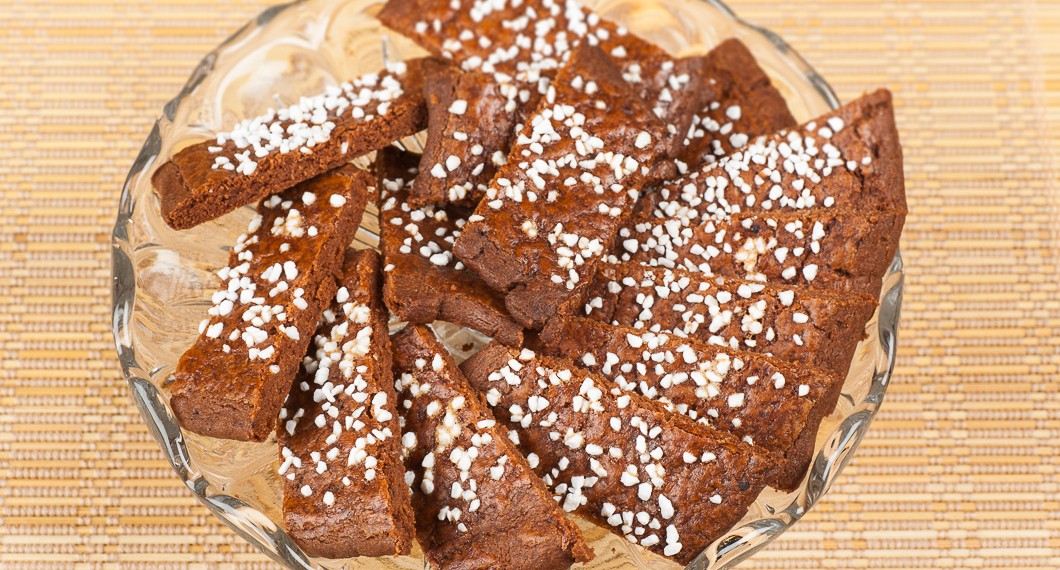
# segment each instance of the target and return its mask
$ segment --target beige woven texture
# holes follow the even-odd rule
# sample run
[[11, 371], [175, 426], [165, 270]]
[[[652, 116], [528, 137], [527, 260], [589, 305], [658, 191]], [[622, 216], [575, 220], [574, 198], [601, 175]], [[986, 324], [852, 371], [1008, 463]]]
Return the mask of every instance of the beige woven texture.
[[[1056, 2], [924, 0], [732, 0], [741, 15], [782, 33], [828, 78], [845, 100], [880, 84], [894, 89], [905, 150], [910, 214], [903, 241], [907, 278], [899, 363], [882, 412], [838, 484], [805, 520], [744, 566], [757, 569], [824, 568], [1060, 568], [1060, 293], [1060, 7]], [[0, 568], [275, 568], [209, 515], [171, 473], [127, 396], [110, 341], [109, 234], [122, 181], [153, 120], [202, 55], [269, 3], [249, 0], [0, 0], [0, 344]]]

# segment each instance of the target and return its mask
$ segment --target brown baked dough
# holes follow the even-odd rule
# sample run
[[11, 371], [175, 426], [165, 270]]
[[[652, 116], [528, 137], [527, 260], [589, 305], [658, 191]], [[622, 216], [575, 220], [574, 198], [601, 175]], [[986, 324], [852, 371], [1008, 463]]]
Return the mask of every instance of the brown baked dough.
[[705, 57], [706, 77], [716, 95], [706, 104], [697, 109], [678, 156], [690, 168], [695, 170], [705, 163], [711, 163], [743, 147], [756, 137], [795, 127], [797, 122], [791, 113], [785, 100], [744, 44], [739, 39], [731, 38], [719, 44]]
[[759, 282], [626, 262], [615, 265], [602, 265], [583, 311], [589, 317], [602, 322], [632, 327], [638, 330], [669, 333], [732, 349], [773, 355], [788, 361], [813, 365], [845, 378], [858, 343], [863, 339], [866, 324], [875, 312], [876, 300], [865, 293], [847, 292], [839, 293], [816, 289], [778, 287]]
[[279, 413], [321, 314], [335, 294], [345, 251], [360, 222], [373, 183], [370, 174], [348, 165], [263, 200], [246, 233], [239, 239], [229, 257], [229, 264], [218, 273], [225, 285], [214, 295], [212, 308], [200, 326], [200, 337], [181, 357], [171, 380], [166, 386], [174, 413], [183, 428], [206, 436], [247, 441], [265, 441], [273, 431]]
[[666, 128], [636, 96], [600, 48], [584, 46], [577, 48], [512, 147], [507, 163], [498, 171], [487, 194], [465, 226], [453, 249], [454, 254], [493, 288], [504, 293], [507, 311], [526, 328], [539, 328], [568, 303], [580, 304], [600, 260], [612, 243], [619, 226], [629, 215], [652, 163], [665, 152]]
[[385, 303], [401, 319], [412, 323], [427, 324], [439, 320], [469, 327], [508, 345], [520, 345], [523, 339], [522, 328], [507, 312], [502, 296], [487, 286], [452, 255], [452, 245], [460, 233], [471, 211], [458, 205], [413, 207], [408, 202], [410, 185], [419, 178], [417, 166], [419, 156], [390, 147], [378, 153], [375, 165], [380, 195], [380, 245], [385, 262], [384, 283]]
[[408, 199], [411, 206], [421, 207], [434, 204], [460, 204], [473, 208], [485, 193], [493, 176], [506, 159], [511, 140], [514, 136], [517, 108], [514, 104], [509, 105], [507, 90], [490, 75], [479, 72], [461, 72], [450, 65], [429, 76], [424, 86], [428, 115], [428, 132], [419, 169], [422, 173], [411, 186]]
[[437, 61], [420, 59], [392, 65], [379, 73], [368, 74], [313, 98], [305, 98], [290, 108], [270, 111], [261, 117], [248, 118], [214, 140], [205, 141], [180, 150], [154, 173], [152, 181], [160, 199], [163, 218], [174, 229], [187, 229], [216, 218], [271, 194], [280, 192], [420, 130], [426, 125], [426, 113], [422, 92], [423, 67], [441, 65]]
[[337, 559], [364, 556], [382, 557], [409, 553], [415, 532], [409, 487], [405, 485], [400, 443], [401, 435], [391, 365], [391, 354], [387, 313], [381, 301], [381, 268], [379, 255], [370, 249], [347, 253], [339, 288], [322, 318], [276, 427], [283, 485], [283, 520], [287, 533], [309, 555]]
[[801, 126], [752, 141], [732, 154], [666, 183], [645, 198], [643, 209], [660, 218], [680, 218], [699, 223], [741, 214], [838, 208], [855, 209], [866, 213], [877, 212], [904, 216], [907, 211], [904, 182], [902, 151], [895, 123], [891, 93], [882, 89], [868, 94]]
[[[472, 171], [494, 155], [500, 164], [515, 133], [501, 128], [523, 123], [577, 45], [599, 46], [634, 91], [666, 126], [665, 145], [668, 159], [676, 155], [696, 113], [718, 98], [713, 82], [708, 81], [709, 68], [703, 55], [677, 59], [662, 49], [573, 1], [535, 0], [488, 6], [469, 0], [389, 0], [379, 15], [380, 20], [438, 57], [448, 59], [466, 73], [458, 77], [454, 71], [435, 87], [428, 83], [428, 103], [436, 92], [439, 96], [431, 111], [434, 138], [428, 137], [421, 169], [427, 173], [442, 165], [438, 180], [425, 179], [413, 191], [415, 204], [448, 202], [489, 183], [489, 160], [477, 175]], [[653, 161], [651, 180], [669, 177], [674, 172], [672, 160]], [[468, 140], [454, 140], [445, 130], [468, 134]], [[487, 96], [477, 100], [470, 96], [453, 95], [460, 92], [477, 92]], [[476, 143], [484, 147], [481, 156], [470, 152]], [[451, 101], [467, 102], [454, 107]], [[459, 166], [450, 156], [461, 159]]]
[[765, 485], [779, 458], [758, 446], [750, 446], [725, 433], [666, 410], [661, 404], [635, 393], [625, 392], [598, 374], [573, 366], [570, 361], [539, 356], [531, 351], [490, 344], [461, 366], [473, 387], [485, 395], [496, 417], [516, 433], [518, 445], [565, 510], [573, 511], [643, 547], [685, 564], [735, 524], [743, 515]]
[[641, 215], [630, 220], [618, 233], [611, 261], [628, 261], [657, 267], [674, 268], [711, 275], [719, 275], [764, 282], [779, 287], [805, 287], [811, 289], [859, 292], [878, 298], [885, 275], [898, 249], [905, 216], [897, 213], [881, 213], [843, 208], [745, 214], [721, 221], [708, 221], [696, 226], [681, 218], [657, 218]]
[[594, 558], [576, 525], [566, 518], [542, 482], [509, 440], [507, 431], [498, 425], [479, 396], [470, 387], [453, 360], [429, 328], [411, 325], [394, 337], [395, 371], [405, 432], [403, 439], [418, 528], [418, 538], [432, 567], [438, 570], [487, 570], [497, 568], [516, 570], [559, 570]]
[[775, 453], [781, 458], [770, 477], [770, 485], [786, 490], [795, 489], [806, 470], [813, 448], [798, 445], [801, 434], [808, 431], [816, 435], [821, 421], [834, 407], [833, 390], [843, 383], [845, 376], [804, 365], [798, 365], [765, 355], [711, 346], [667, 333], [655, 333], [578, 318], [554, 318], [540, 336], [546, 352], [567, 358], [603, 375], [627, 392], [636, 393], [660, 402], [668, 409], [732, 434]]

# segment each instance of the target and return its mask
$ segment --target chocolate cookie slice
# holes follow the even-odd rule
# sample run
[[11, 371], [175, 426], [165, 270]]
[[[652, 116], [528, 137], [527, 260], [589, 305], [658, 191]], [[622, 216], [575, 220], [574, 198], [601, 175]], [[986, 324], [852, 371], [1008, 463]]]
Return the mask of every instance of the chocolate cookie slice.
[[758, 282], [631, 263], [601, 266], [584, 311], [592, 319], [645, 331], [670, 333], [727, 348], [774, 355], [785, 360], [819, 367], [845, 378], [857, 346], [864, 336], [865, 327], [875, 310], [876, 300], [865, 293], [834, 293], [825, 291], [777, 287]]
[[281, 415], [277, 430], [281, 461], [279, 472], [283, 482], [283, 522], [288, 533], [307, 554], [329, 558], [409, 554], [415, 530], [410, 492], [404, 481], [396, 396], [393, 384], [388, 319], [381, 297], [380, 258], [374, 251], [364, 250], [347, 253], [341, 285], [323, 316]]
[[418, 174], [419, 156], [390, 147], [381, 151], [375, 160], [380, 196], [380, 244], [385, 262], [384, 285], [385, 301], [390, 310], [400, 318], [412, 323], [427, 324], [439, 320], [450, 322], [476, 330], [506, 344], [517, 345], [522, 344], [522, 327], [511, 318], [504, 306], [503, 298], [464, 267], [452, 254], [453, 243], [460, 235], [470, 211], [459, 206], [413, 208], [409, 203], [409, 187], [424, 176]]
[[594, 558], [576, 526], [565, 517], [542, 482], [508, 439], [507, 431], [498, 425], [478, 395], [472, 390], [451, 357], [429, 328], [411, 325], [393, 337], [396, 379], [404, 430], [402, 441], [407, 454], [408, 480], [413, 489], [418, 538], [432, 567], [441, 570], [502, 568], [516, 570], [559, 570]]
[[577, 513], [639, 545], [685, 564], [742, 518], [767, 481], [777, 458], [764, 450], [741, 442], [732, 436], [666, 410], [662, 405], [636, 393], [629, 393], [595, 373], [574, 366], [568, 361], [537, 356], [532, 352], [490, 344], [461, 366], [473, 387], [485, 396], [495, 415], [516, 434], [519, 447], [565, 509]]
[[261, 116], [245, 119], [213, 140], [193, 145], [178, 152], [155, 172], [152, 181], [160, 198], [163, 218], [173, 229], [186, 229], [219, 217], [256, 200], [281, 191], [342, 165], [359, 156], [385, 146], [402, 137], [416, 133], [425, 126], [426, 113], [422, 92], [423, 67], [439, 63], [427, 60], [414, 60], [407, 63], [392, 64], [379, 73], [368, 74], [281, 109], [270, 109]]
[[[708, 68], [703, 57], [675, 58], [657, 46], [570, 0], [527, 0], [523, 2], [489, 6], [467, 0], [390, 0], [378, 16], [386, 25], [411, 38], [436, 56], [452, 61], [468, 74], [439, 82], [440, 101], [431, 112], [431, 123], [451, 127], [456, 140], [442, 134], [427, 142], [423, 172], [434, 171], [438, 180], [426, 179], [413, 190], [415, 204], [446, 202], [488, 182], [491, 165], [480, 157], [503, 159], [515, 132], [504, 132], [499, 128], [524, 122], [576, 45], [598, 46], [610, 58], [634, 91], [666, 125], [665, 144], [667, 157], [675, 156], [691, 126], [693, 115], [718, 97], [716, 90], [707, 79]], [[672, 161], [653, 162], [653, 181], [673, 176]], [[477, 100], [459, 94], [460, 90], [487, 95]], [[472, 152], [478, 144], [484, 148], [481, 156]], [[483, 140], [471, 140], [480, 132]], [[474, 171], [484, 164], [479, 174]]]
[[891, 94], [879, 89], [800, 127], [757, 139], [738, 151], [700, 169], [666, 183], [647, 198], [644, 209], [661, 218], [681, 217], [698, 223], [745, 213], [768, 213], [797, 210], [839, 208], [904, 215], [906, 210], [902, 152], [895, 124]]
[[597, 265], [610, 246], [619, 227], [628, 216], [651, 166], [664, 151], [665, 127], [633, 92], [599, 47], [580, 46], [550, 86], [549, 91], [513, 145], [506, 164], [499, 170], [486, 195], [454, 244], [453, 253], [493, 288], [504, 293], [506, 308], [517, 321], [529, 328], [540, 328], [546, 320], [571, 302], [579, 306]]
[[654, 218], [650, 216], [637, 216], [619, 231], [611, 261], [624, 261], [763, 282], [779, 287], [801, 286], [813, 289], [861, 292], [878, 299], [884, 276], [898, 248], [905, 215], [893, 213], [862, 212], [845, 209], [797, 211], [740, 215], [725, 221], [709, 221], [696, 225], [683, 218]]
[[213, 306], [200, 325], [200, 338], [180, 358], [171, 381], [167, 385], [174, 413], [183, 428], [206, 436], [247, 441], [263, 441], [274, 431], [276, 419], [323, 310], [334, 297], [345, 251], [360, 222], [373, 181], [367, 172], [348, 166], [320, 176], [262, 201], [245, 234], [241, 235], [229, 257], [229, 265], [217, 273], [225, 286], [213, 295]]
[[690, 126], [683, 141], [679, 157], [689, 168], [696, 170], [742, 148], [759, 136], [771, 134], [798, 125], [782, 95], [773, 85], [754, 57], [739, 39], [731, 38], [721, 43], [709, 52], [705, 59], [706, 75], [716, 95], [694, 113]]
[[510, 85], [515, 88], [505, 96], [517, 106], [535, 106], [539, 97], [546, 93], [549, 82], [568, 59], [575, 46], [582, 44], [597, 46], [613, 60], [624, 78], [662, 119], [673, 126], [673, 134], [684, 136], [693, 114], [714, 94], [706, 82], [701, 58], [676, 59], [655, 45], [631, 33], [624, 27], [605, 19], [573, 0], [527, 0], [489, 5], [469, 0], [389, 0], [378, 16], [384, 24], [410, 38], [436, 56], [452, 61], [462, 70], [491, 74], [498, 85]]
[[445, 67], [429, 77], [425, 84], [425, 94], [428, 111], [428, 134], [419, 168], [424, 175], [416, 178], [408, 193], [410, 206], [421, 207], [433, 204], [461, 204], [473, 207], [485, 193], [497, 169], [506, 161], [508, 148], [514, 135], [517, 105], [509, 99], [512, 87], [497, 83], [491, 75], [479, 72], [462, 72], [452, 67]]
[[[650, 332], [578, 318], [562, 317], [552, 320], [540, 336], [546, 352], [575, 361], [589, 369], [600, 373], [626, 391], [640, 394], [664, 404], [668, 410], [683, 414], [699, 422], [733, 434], [752, 444], [776, 453], [783, 459], [771, 475], [769, 483], [784, 490], [794, 489], [802, 479], [811, 458], [815, 437], [822, 419], [834, 410], [845, 376], [810, 366], [793, 364], [766, 355], [715, 347], [667, 333]], [[813, 435], [803, 438], [804, 431]]]

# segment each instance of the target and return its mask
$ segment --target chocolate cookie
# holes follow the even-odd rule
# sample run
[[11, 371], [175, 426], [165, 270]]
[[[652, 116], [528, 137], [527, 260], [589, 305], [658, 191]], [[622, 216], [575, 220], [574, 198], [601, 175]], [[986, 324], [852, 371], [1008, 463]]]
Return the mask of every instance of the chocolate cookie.
[[577, 527], [566, 518], [542, 482], [508, 439], [508, 432], [495, 421], [478, 394], [473, 391], [450, 356], [429, 328], [411, 325], [394, 337], [395, 369], [405, 433], [402, 439], [407, 454], [408, 480], [413, 489], [419, 540], [432, 567], [441, 570], [502, 568], [516, 570], [556, 570], [569, 568], [573, 563], [590, 561], [594, 556]]
[[507, 163], [498, 171], [487, 194], [465, 226], [453, 249], [454, 254], [493, 288], [504, 293], [507, 311], [527, 328], [540, 328], [548, 318], [569, 303], [580, 304], [598, 263], [609, 248], [620, 225], [628, 216], [651, 166], [664, 151], [666, 128], [634, 93], [599, 47], [579, 46], [511, 148]]
[[697, 223], [724, 218], [742, 213], [773, 213], [782, 211], [839, 208], [904, 215], [907, 211], [905, 196], [902, 152], [895, 124], [891, 96], [887, 90], [878, 90], [796, 128], [758, 139], [730, 155], [662, 185], [657, 191], [646, 197], [643, 209], [660, 218], [685, 218]]
[[372, 250], [348, 252], [338, 290], [322, 318], [280, 417], [277, 429], [281, 465], [279, 471], [283, 485], [283, 522], [288, 533], [307, 554], [329, 558], [409, 554], [415, 530], [410, 492], [404, 481], [397, 404], [392, 377], [388, 316], [381, 300], [379, 255]]
[[884, 276], [897, 250], [904, 221], [903, 214], [853, 211], [848, 209], [809, 210], [740, 215], [724, 221], [710, 220], [696, 226], [684, 218], [659, 218], [640, 216], [631, 220], [619, 232], [611, 261], [623, 261], [763, 282], [779, 287], [803, 286], [811, 289], [862, 292], [874, 298], [879, 296]]
[[277, 417], [321, 315], [334, 296], [341, 271], [343, 255], [360, 222], [372, 182], [370, 174], [350, 166], [323, 175], [263, 200], [246, 233], [241, 236], [229, 256], [229, 265], [217, 272], [225, 286], [215, 293], [208, 317], [201, 322], [199, 339], [180, 358], [171, 381], [166, 386], [171, 396], [171, 406], [182, 428], [210, 437], [263, 442], [274, 430]]
[[282, 109], [271, 109], [261, 116], [245, 119], [213, 140], [193, 145], [178, 152], [155, 172], [152, 181], [160, 198], [163, 218], [173, 229], [186, 229], [216, 218], [271, 194], [280, 192], [420, 130], [425, 126], [426, 114], [422, 92], [423, 66], [439, 63], [414, 59], [407, 64], [394, 64], [379, 73], [368, 74]]
[[795, 488], [801, 480], [809, 463], [813, 446], [797, 445], [803, 433], [809, 431], [816, 435], [820, 422], [836, 405], [835, 397], [845, 377], [809, 366], [800, 366], [765, 355], [715, 347], [667, 333], [649, 332], [577, 318], [564, 317], [552, 320], [540, 336], [546, 352], [576, 361], [588, 369], [599, 372], [627, 392], [640, 394], [664, 404], [667, 409], [687, 416], [699, 422], [733, 434], [752, 444], [776, 453], [781, 458], [768, 480], [775, 487], [788, 490]]
[[473, 387], [485, 395], [497, 418], [515, 432], [515, 439], [531, 465], [553, 491], [564, 510], [576, 512], [636, 544], [685, 564], [737, 522], [765, 485], [778, 458], [764, 450], [738, 441], [735, 437], [667, 411], [662, 405], [636, 393], [629, 393], [595, 373], [573, 366], [569, 361], [538, 356], [532, 352], [491, 344], [461, 366]]
[[776, 287], [759, 282], [631, 263], [602, 265], [583, 312], [594, 320], [631, 327], [643, 331], [671, 333], [730, 349], [770, 354], [789, 361], [817, 366], [845, 378], [857, 346], [864, 336], [865, 326], [875, 311], [876, 301], [869, 294]]

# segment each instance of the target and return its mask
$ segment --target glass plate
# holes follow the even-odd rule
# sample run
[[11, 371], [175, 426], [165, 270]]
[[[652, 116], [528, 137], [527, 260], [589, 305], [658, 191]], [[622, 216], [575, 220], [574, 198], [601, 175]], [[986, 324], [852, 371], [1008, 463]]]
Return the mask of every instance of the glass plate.
[[[228, 250], [253, 214], [249, 207], [188, 231], [174, 232], [162, 220], [150, 180], [155, 167], [180, 148], [210, 137], [241, 119], [382, 66], [385, 61], [423, 54], [411, 41], [385, 30], [374, 17], [382, 5], [379, 0], [306, 0], [268, 9], [204, 58], [180, 93], [168, 104], [133, 165], [121, 195], [119, 211], [113, 235], [113, 329], [118, 355], [133, 397], [147, 425], [180, 478], [217, 517], [266, 554], [289, 568], [416, 569], [426, 566], [420, 553], [398, 558], [331, 561], [306, 557], [278, 525], [281, 490], [275, 441], [258, 444], [214, 440], [183, 432], [174, 420], [161, 382], [170, 375], [180, 354], [195, 340], [197, 328], [218, 283], [213, 271], [226, 264]], [[878, 313], [867, 326], [867, 339], [859, 346], [838, 407], [820, 427], [813, 464], [800, 489], [787, 494], [767, 488], [737, 526], [703, 552], [689, 568], [724, 569], [743, 561], [797, 521], [821, 498], [849, 460], [882, 401], [894, 363], [903, 278], [901, 257], [897, 255], [885, 280]], [[745, 23], [719, 1], [687, 0], [598, 0], [586, 4], [677, 55], [705, 53], [722, 39], [734, 36], [744, 41], [787, 98], [793, 112], [801, 121], [839, 105], [831, 89], [779, 36]], [[579, 520], [598, 556], [588, 569], [664, 569], [677, 565]], [[480, 337], [469, 331], [441, 323], [437, 331], [453, 348]], [[357, 247], [374, 247], [379, 220], [371, 209], [357, 237]], [[417, 147], [420, 141], [409, 139], [404, 146]]]

